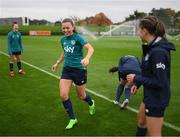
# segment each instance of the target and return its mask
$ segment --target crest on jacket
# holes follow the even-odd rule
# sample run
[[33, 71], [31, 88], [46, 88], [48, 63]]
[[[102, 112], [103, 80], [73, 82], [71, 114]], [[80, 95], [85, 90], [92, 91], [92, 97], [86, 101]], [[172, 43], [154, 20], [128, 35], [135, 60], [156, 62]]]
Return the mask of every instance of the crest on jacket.
[[145, 61], [148, 61], [149, 57], [149, 54], [146, 54], [145, 59]]

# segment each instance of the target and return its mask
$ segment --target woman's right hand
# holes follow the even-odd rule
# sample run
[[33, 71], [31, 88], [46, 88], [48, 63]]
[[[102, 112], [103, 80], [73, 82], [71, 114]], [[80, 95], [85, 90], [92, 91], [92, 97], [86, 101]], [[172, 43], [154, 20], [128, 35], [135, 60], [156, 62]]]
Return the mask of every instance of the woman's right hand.
[[137, 91], [137, 86], [135, 85], [134, 84], [131, 88], [131, 94], [135, 95]]
[[57, 63], [53, 65], [51, 69], [51, 71], [55, 72], [58, 66], [58, 64]]
[[127, 78], [128, 83], [133, 83], [134, 79], [134, 77], [137, 75], [133, 74], [128, 74], [126, 78]]

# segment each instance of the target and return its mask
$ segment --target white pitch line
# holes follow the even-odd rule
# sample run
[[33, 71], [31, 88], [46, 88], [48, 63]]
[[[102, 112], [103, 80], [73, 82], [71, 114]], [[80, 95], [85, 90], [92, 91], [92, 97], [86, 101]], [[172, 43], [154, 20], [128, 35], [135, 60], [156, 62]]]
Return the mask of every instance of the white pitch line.
[[[21, 60], [21, 62], [29, 66], [42, 72], [51, 76], [55, 78], [60, 79], [60, 77], [54, 74], [40, 68], [36, 66], [26, 62], [26, 61]], [[92, 94], [94, 94], [94, 95], [103, 99], [110, 102], [112, 102], [114, 101], [105, 96], [97, 93], [94, 91], [87, 88], [86, 87], [86, 91]], [[164, 127], [165, 126], [169, 128], [173, 129], [179, 132], [180, 132], [180, 128], [176, 126], [164, 121], [163, 125], [164, 123]], [[138, 113], [138, 110], [135, 109], [131, 107], [127, 106], [127, 109], [133, 112]], [[0, 53], [6, 56], [9, 56], [7, 53], [0, 51]]]

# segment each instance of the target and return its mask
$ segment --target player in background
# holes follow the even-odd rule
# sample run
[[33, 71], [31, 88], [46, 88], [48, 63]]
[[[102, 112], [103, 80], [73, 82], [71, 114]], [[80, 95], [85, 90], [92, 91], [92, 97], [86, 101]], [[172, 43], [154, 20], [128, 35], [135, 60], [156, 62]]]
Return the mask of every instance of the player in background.
[[141, 74], [140, 63], [137, 57], [131, 55], [127, 55], [125, 56], [124, 56], [119, 59], [119, 63], [117, 67], [113, 67], [108, 71], [111, 73], [117, 72], [118, 71], [119, 80], [119, 84], [117, 89], [116, 92], [115, 100], [112, 102], [115, 104], [119, 104], [120, 100], [120, 98], [122, 95], [124, 88], [125, 86], [125, 99], [121, 105], [120, 106], [121, 108], [125, 108], [128, 105], [131, 93], [130, 91], [131, 85], [130, 86], [127, 82], [127, 79], [126, 78], [127, 74], [133, 73], [137, 74]]
[[21, 57], [21, 53], [23, 52], [23, 48], [22, 44], [21, 33], [18, 31], [19, 27], [19, 26], [15, 21], [12, 26], [13, 26], [12, 32], [11, 30], [8, 34], [8, 48], [9, 60], [10, 76], [13, 77], [14, 77], [14, 64], [15, 60], [17, 60], [17, 64], [19, 72], [19, 74], [25, 74], [25, 72], [26, 71], [22, 70]]

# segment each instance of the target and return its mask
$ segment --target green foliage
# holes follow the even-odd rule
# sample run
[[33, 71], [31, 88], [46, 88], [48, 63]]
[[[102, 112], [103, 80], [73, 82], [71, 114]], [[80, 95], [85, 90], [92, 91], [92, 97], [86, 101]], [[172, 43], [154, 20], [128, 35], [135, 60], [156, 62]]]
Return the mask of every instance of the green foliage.
[[[22, 35], [29, 35], [29, 30], [47, 30], [51, 31], [51, 34], [54, 35], [62, 35], [61, 29], [59, 25], [55, 26], [20, 26], [19, 31], [20, 31]], [[109, 29], [109, 27], [105, 26], [89, 25], [84, 27], [88, 29], [86, 30], [89, 30], [93, 32], [97, 32], [108, 31]], [[0, 35], [7, 35], [9, 31], [13, 30], [12, 29], [12, 26], [0, 26]]]
[[140, 19], [146, 16], [147, 16], [147, 14], [143, 12], [139, 12], [138, 10], [135, 10], [134, 13], [129, 15], [129, 17], [126, 17], [125, 21], [136, 20], [136, 19]]
[[[47, 30], [51, 31], [51, 34], [54, 35], [62, 35], [62, 33], [60, 25], [52, 26], [40, 26], [42, 25], [38, 26], [37, 25], [31, 26], [31, 25], [29, 26], [21, 26], [19, 27], [19, 31], [20, 31], [22, 35], [29, 35], [29, 30]], [[88, 25], [86, 26], [82, 26], [84, 27], [88, 30], [92, 32], [101, 32], [108, 31], [109, 29], [109, 27], [107, 26], [102, 26], [92, 25]], [[0, 35], [7, 35], [8, 33], [8, 32], [12, 30], [12, 26], [0, 26]]]
[[175, 22], [175, 27], [178, 29], [180, 29], [180, 11], [178, 11], [175, 16], [174, 18]]
[[29, 24], [32, 25], [45, 25], [50, 24], [50, 22], [44, 19], [40, 20], [34, 19], [35, 20], [30, 20]]
[[[35, 26], [37, 25], [33, 26], [29, 25], [31, 26], [21, 26], [19, 27], [19, 31], [20, 31], [22, 35], [29, 35], [29, 31], [32, 30], [47, 30], [51, 31], [52, 36], [53, 35], [57, 35], [62, 34], [60, 26]], [[12, 29], [12, 26], [0, 26], [0, 35], [7, 35], [9, 31], [13, 30]]]
[[174, 17], [176, 13], [175, 10], [173, 10], [169, 8], [165, 9], [162, 8], [158, 9], [153, 8], [150, 14], [151, 15], [155, 16], [159, 19], [165, 24], [166, 28], [168, 28], [174, 26]]
[[[147, 14], [147, 13], [136, 11], [138, 10], [134, 11], [134, 13], [129, 15], [129, 17], [126, 17], [125, 21], [129, 21], [143, 18], [144, 17], [149, 14], [150, 15], [152, 15], [156, 17], [160, 20], [165, 24], [167, 30], [168, 29], [172, 29], [172, 31], [170, 30], [170, 34], [176, 35], [180, 33], [180, 11], [176, 11], [170, 8], [163, 8], [157, 9], [153, 8], [150, 13]], [[122, 24], [124, 22], [123, 20]], [[177, 30], [174, 30], [175, 29]]]

